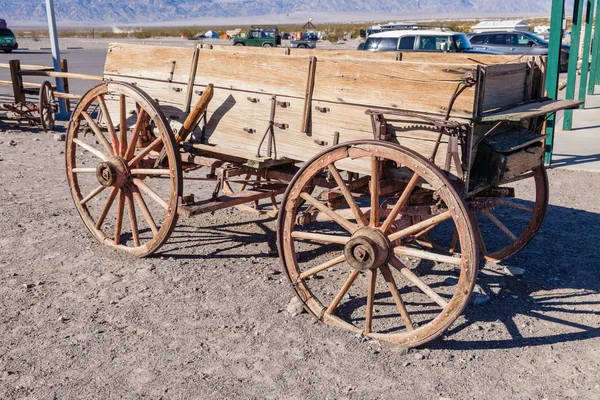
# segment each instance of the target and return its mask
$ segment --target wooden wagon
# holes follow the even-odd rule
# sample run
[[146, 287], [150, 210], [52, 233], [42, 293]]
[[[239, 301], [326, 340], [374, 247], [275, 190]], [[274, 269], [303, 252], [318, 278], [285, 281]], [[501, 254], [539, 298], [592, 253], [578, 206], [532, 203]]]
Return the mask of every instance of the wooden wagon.
[[[547, 114], [579, 105], [573, 101], [551, 101], [543, 98], [544, 58], [532, 58], [522, 62], [496, 56], [398, 54], [349, 51], [291, 51], [287, 49], [203, 48], [190, 49], [114, 44], [109, 47], [103, 82], [84, 95], [72, 114], [66, 145], [66, 168], [71, 192], [82, 220], [99, 243], [142, 257], [150, 255], [168, 240], [180, 215], [193, 216], [229, 207], [278, 216], [277, 243], [282, 264], [293, 289], [309, 312], [321, 321], [359, 334], [408, 346], [420, 345], [440, 335], [463, 311], [474, 288], [481, 254], [489, 260], [501, 260], [521, 250], [539, 230], [548, 204], [548, 183], [542, 160], [544, 151], [542, 129]], [[203, 199], [190, 193], [191, 185], [214, 187]]]

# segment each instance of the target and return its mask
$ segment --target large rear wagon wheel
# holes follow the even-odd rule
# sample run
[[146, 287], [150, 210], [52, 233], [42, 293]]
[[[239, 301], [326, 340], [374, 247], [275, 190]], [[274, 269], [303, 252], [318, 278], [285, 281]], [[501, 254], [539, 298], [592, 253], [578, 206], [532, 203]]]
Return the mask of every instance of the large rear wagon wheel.
[[[476, 280], [479, 259], [474, 228], [465, 202], [438, 168], [416, 153], [395, 144], [372, 141], [361, 141], [341, 144], [324, 151], [308, 162], [294, 177], [283, 199], [278, 222], [278, 244], [280, 256], [293, 288], [307, 309], [323, 322], [362, 335], [413, 347], [437, 338], [460, 315], [467, 304]], [[421, 247], [416, 239], [444, 221], [452, 223], [457, 228], [461, 248], [460, 252], [452, 256], [437, 253], [431, 249]], [[436, 203], [413, 206], [415, 198], [425, 192]], [[343, 195], [344, 205], [332, 209], [331, 193]], [[318, 218], [308, 218], [303, 214], [306, 207], [319, 210]], [[425, 213], [434, 210], [418, 222], [407, 216], [411, 213]], [[404, 184], [399, 184], [398, 176], [405, 176]], [[346, 174], [343, 170], [354, 171], [360, 174]], [[314, 195], [307, 190], [314, 186]]]
[[[169, 124], [155, 101], [133, 85], [117, 82], [109, 82], [98, 85], [86, 93], [78, 104], [71, 117], [66, 144], [66, 167], [69, 184], [75, 205], [86, 227], [101, 244], [120, 249], [139, 257], [150, 255], [165, 244], [176, 224], [178, 201], [182, 194], [182, 178], [180, 156]], [[95, 116], [91, 110], [95, 110], [100, 114]]]
[[506, 185], [515, 191], [514, 198], [499, 198], [498, 206], [493, 209], [475, 212], [476, 218], [483, 243], [482, 250], [487, 261], [499, 262], [517, 253], [527, 246], [540, 229], [548, 207], [549, 199], [549, 188], [547, 174], [543, 165], [523, 176], [524, 179]]

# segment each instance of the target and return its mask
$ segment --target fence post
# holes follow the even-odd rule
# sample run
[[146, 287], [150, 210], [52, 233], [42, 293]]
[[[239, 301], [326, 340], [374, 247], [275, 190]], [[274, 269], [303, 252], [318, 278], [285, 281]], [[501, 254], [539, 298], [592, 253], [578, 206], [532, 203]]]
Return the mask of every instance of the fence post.
[[590, 65], [590, 45], [592, 30], [594, 10], [594, 0], [587, 0], [587, 5], [585, 23], [585, 31], [583, 48], [581, 72], [580, 82], [578, 95], [578, 99], [585, 102], [578, 107], [582, 110], [585, 106], [585, 104]]
[[[548, 64], [546, 82], [546, 86], [547, 96], [551, 99], [556, 100], [558, 92], [559, 66], [560, 60], [560, 54], [562, 39], [562, 22], [564, 14], [564, 0], [552, 0], [550, 39], [548, 55]], [[545, 164], [551, 164], [553, 147], [556, 116], [554, 112], [548, 116], [546, 124], [546, 132], [549, 136], [546, 138], [545, 147]]]
[[23, 91], [23, 84], [22, 77], [20, 74], [20, 60], [10, 60], [9, 63], [12, 83], [15, 102], [15, 104], [19, 103], [23, 106], [25, 103], [25, 97]]
[[[573, 100], [574, 99], [577, 74], [577, 67], [579, 55], [579, 47], [581, 32], [581, 24], [583, 8], [582, 0], [574, 0], [573, 9], [573, 16], [571, 34], [571, 51], [569, 56], [567, 77], [566, 96], [566, 100]], [[572, 130], [573, 110], [569, 109], [564, 111], [563, 124], [563, 130], [567, 131]], [[560, 64], [560, 51], [559, 53], [558, 61]]]
[[593, 95], [594, 93], [595, 85], [599, 83], [600, 77], [600, 70], [599, 66], [600, 62], [600, 2], [596, 8], [595, 16], [594, 33], [594, 37], [592, 43], [592, 58], [590, 71], [590, 75], [588, 84], [587, 93]]
[[[62, 72], [68, 72], [68, 64], [67, 59], [61, 59], [60, 62]], [[70, 93], [69, 90], [69, 85], [68, 78], [63, 78], [63, 82], [64, 92], [66, 93]], [[69, 112], [71, 111], [70, 103], [70, 99], [65, 99], [66, 105], [66, 111]]]

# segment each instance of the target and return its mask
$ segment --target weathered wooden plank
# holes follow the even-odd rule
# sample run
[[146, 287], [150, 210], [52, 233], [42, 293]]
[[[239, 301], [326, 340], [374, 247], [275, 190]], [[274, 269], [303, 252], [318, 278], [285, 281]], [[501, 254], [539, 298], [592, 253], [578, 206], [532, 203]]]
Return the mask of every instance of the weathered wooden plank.
[[545, 101], [528, 103], [519, 105], [502, 111], [487, 114], [481, 117], [480, 121], [484, 122], [493, 121], [520, 121], [566, 109], [574, 109], [584, 102], [577, 100], [547, 100]]
[[433, 53], [411, 52], [384, 52], [364, 51], [344, 49], [306, 49], [286, 48], [282, 47], [276, 48], [261, 48], [241, 46], [214, 45], [212, 49], [204, 48], [201, 50], [247, 54], [265, 54], [288, 55], [294, 57], [304, 57], [315, 56], [318, 58], [331, 58], [340, 59], [345, 58], [375, 60], [399, 61], [425, 63], [488, 65], [517, 62], [518, 58], [512, 55], [496, 55], [461, 53]]
[[462, 53], [454, 53], [450, 52], [446, 53], [402, 52], [400, 57], [402, 61], [432, 63], [443, 63], [452, 64], [456, 63], [460, 64], [489, 65], [496, 64], [513, 63], [518, 59], [512, 55], [492, 55], [484, 54]]
[[[318, 62], [314, 95], [313, 99], [327, 101], [369, 105], [375, 107], [396, 108], [428, 112], [445, 113], [448, 103], [458, 84], [467, 72], [472, 72], [473, 66], [465, 65], [423, 64], [419, 63], [359, 60], [346, 59], [342, 60], [326, 59]], [[452, 114], [461, 116], [473, 114], [474, 88], [468, 88], [459, 97], [455, 103]]]
[[485, 81], [485, 93], [482, 108], [482, 112], [499, 108], [509, 105], [521, 103], [526, 99], [527, 93], [526, 80], [528, 67], [527, 63], [519, 63], [517, 64], [508, 64], [492, 65], [485, 67], [486, 78]]
[[193, 58], [194, 48], [188, 48], [153, 46], [148, 46], [120, 43], [113, 43], [109, 45], [104, 70], [105, 77], [112, 78], [118, 80], [122, 77], [136, 77], [148, 79], [153, 79], [168, 82], [187, 83], [189, 78], [191, 62]]

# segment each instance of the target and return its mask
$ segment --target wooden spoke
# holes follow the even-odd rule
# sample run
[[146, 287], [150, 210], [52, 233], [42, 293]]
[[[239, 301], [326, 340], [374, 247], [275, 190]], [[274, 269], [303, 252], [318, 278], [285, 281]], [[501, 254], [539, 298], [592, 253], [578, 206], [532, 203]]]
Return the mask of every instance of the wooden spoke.
[[460, 258], [433, 253], [422, 250], [402, 246], [394, 247], [394, 253], [399, 255], [403, 255], [413, 257], [444, 263], [455, 265], [461, 265], [462, 259]]
[[85, 205], [88, 202], [93, 198], [103, 191], [106, 187], [101, 185], [88, 194], [85, 198], [83, 198], [80, 202], [81, 205]]
[[82, 111], [82, 115], [90, 127], [93, 131], [97, 139], [101, 142], [108, 154], [115, 155], [112, 147], [110, 143], [106, 138], [98, 126], [89, 115], [86, 111]]
[[416, 286], [424, 293], [429, 297], [441, 307], [446, 308], [448, 304], [443, 298], [436, 293], [431, 288], [409, 269], [398, 259], [395, 257], [390, 257], [390, 265], [396, 269], [407, 279]]
[[130, 171], [132, 175], [153, 175], [166, 176], [170, 175], [170, 170], [168, 169], [131, 169]]
[[501, 221], [488, 210], [482, 210], [481, 212], [493, 223], [507, 236], [514, 241], [517, 240], [517, 236], [512, 233]]
[[534, 212], [534, 208], [519, 204], [509, 200], [505, 199], [498, 199], [498, 202], [503, 205], [513, 208], [532, 213]]
[[332, 314], [337, 307], [341, 301], [343, 297], [347, 292], [351, 286], [358, 275], [360, 271], [356, 270], [352, 270], [348, 278], [340, 291], [335, 297], [331, 304], [329, 306], [326, 311], [327, 314]]
[[96, 168], [73, 168], [72, 171], [74, 173], [96, 173]]
[[408, 200], [411, 194], [419, 179], [419, 175], [416, 173], [414, 173], [411, 179], [402, 193], [402, 194], [392, 209], [380, 229], [385, 233], [387, 233], [401, 210]]
[[134, 178], [133, 183], [140, 189], [156, 202], [163, 208], [168, 211], [169, 207], [167, 203], [159, 196], [147, 185], [141, 180], [138, 178]]
[[151, 214], [142, 196], [137, 187], [131, 187], [133, 197], [138, 204], [142, 213], [154, 235], [158, 235], [158, 230]]
[[81, 147], [93, 154], [97, 157], [101, 159], [102, 161], [106, 161], [106, 155], [101, 152], [93, 147], [83, 142], [77, 138], [74, 138], [72, 141]]
[[330, 268], [341, 263], [345, 261], [345, 256], [343, 254], [333, 259], [321, 264], [306, 271], [305, 271], [299, 275], [298, 279], [305, 279], [315, 274]]
[[343, 180], [339, 172], [334, 164], [329, 164], [328, 168], [331, 174], [336, 182], [346, 201], [353, 213], [358, 223], [361, 227], [368, 225], [368, 221], [365, 215], [360, 209], [357, 204], [348, 187]]
[[117, 212], [115, 225], [114, 242], [115, 246], [120, 244], [120, 239], [122, 227], [124, 207], [125, 198], [125, 194], [123, 189], [119, 189], [119, 197], [117, 205]]
[[471, 212], [471, 215], [474, 222], [474, 226], [477, 234], [479, 245], [479, 247], [483, 255], [486, 256], [488, 255], [487, 249], [480, 229], [478, 220], [476, 216], [475, 212]]
[[394, 233], [390, 234], [388, 238], [390, 242], [394, 242], [395, 240], [400, 239], [404, 237], [418, 232], [433, 225], [436, 225], [452, 217], [451, 211], [449, 210], [445, 212], [435, 216]]
[[458, 232], [456, 228], [457, 227], [454, 227], [453, 234], [451, 240], [450, 248], [449, 249], [449, 253], [453, 253], [455, 252], [458, 240]]
[[133, 240], [136, 247], [140, 246], [139, 232], [138, 229], [136, 213], [132, 194], [129, 190], [126, 194], [126, 200], [128, 208], [128, 212], [132, 233]]
[[344, 245], [350, 240], [350, 236], [342, 236], [322, 234], [318, 234], [306, 232], [299, 231], [295, 231], [291, 233], [292, 237], [296, 239], [302, 239], [315, 241], [319, 242], [330, 243], [335, 243]]
[[106, 121], [107, 128], [111, 137], [113, 150], [114, 154], [118, 154], [120, 146], [114, 126], [114, 125], [103, 96], [98, 96], [97, 101], [99, 102], [100, 108], [103, 114]]
[[152, 142], [152, 143], [139, 153], [132, 159], [128, 162], [128, 166], [131, 167], [136, 165], [148, 154], [159, 144], [162, 142], [162, 137], [159, 137]]
[[126, 151], [127, 141], [127, 125], [126, 102], [126, 97], [124, 94], [120, 94], [119, 97], [120, 120], [119, 124], [120, 138], [119, 137], [120, 143], [119, 154], [124, 155]]
[[370, 187], [371, 199], [370, 222], [370, 226], [378, 227], [380, 223], [379, 218], [379, 194], [380, 190], [379, 177], [379, 162], [378, 157], [372, 155], [371, 160], [371, 174]]
[[119, 191], [119, 189], [115, 187], [113, 187], [111, 192], [98, 220], [95, 225], [96, 229], [100, 229], [110, 209], [111, 208], [115, 198]]
[[127, 149], [124, 156], [125, 159], [128, 160], [133, 156], [140, 133], [140, 131], [145, 128], [143, 125], [146, 121], [147, 112], [142, 108], [138, 114], [138, 118], [134, 127], [133, 131], [132, 136]]
[[355, 232], [359, 227], [344, 218], [334, 211], [330, 209], [322, 203], [305, 192], [302, 192], [300, 196], [306, 201], [320, 211], [328, 216], [342, 227], [351, 233]]
[[384, 265], [380, 267], [383, 276], [385, 280], [396, 305], [401, 316], [408, 331], [414, 330], [414, 327], [404, 303], [401, 297], [391, 271], [387, 265]]
[[372, 331], [373, 310], [375, 297], [376, 281], [377, 273], [377, 269], [371, 269], [369, 277], [367, 299], [367, 304], [365, 320], [365, 325], [364, 330], [365, 334], [371, 333]]

